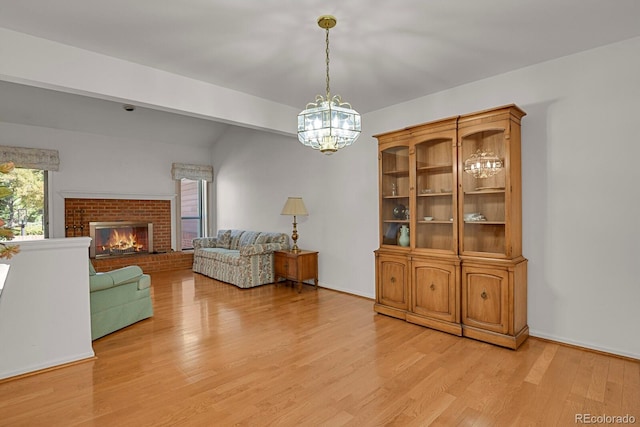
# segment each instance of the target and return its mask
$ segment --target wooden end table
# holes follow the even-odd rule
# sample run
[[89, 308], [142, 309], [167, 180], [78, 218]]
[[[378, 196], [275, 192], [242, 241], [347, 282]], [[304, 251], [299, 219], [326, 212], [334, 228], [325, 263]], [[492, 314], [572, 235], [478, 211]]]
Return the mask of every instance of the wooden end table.
[[281, 278], [290, 281], [295, 281], [298, 285], [298, 292], [301, 293], [303, 281], [308, 280], [314, 280], [315, 288], [317, 290], [318, 282], [318, 251], [299, 250], [298, 252], [286, 251], [274, 251], [274, 258], [275, 278], [276, 282]]

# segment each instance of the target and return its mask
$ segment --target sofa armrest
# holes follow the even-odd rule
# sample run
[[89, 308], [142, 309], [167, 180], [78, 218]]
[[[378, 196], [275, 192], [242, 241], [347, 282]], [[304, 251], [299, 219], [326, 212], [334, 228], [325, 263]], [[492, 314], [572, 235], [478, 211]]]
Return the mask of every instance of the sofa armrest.
[[194, 249], [203, 248], [215, 248], [217, 244], [217, 238], [215, 237], [206, 237], [202, 238], [197, 238], [192, 240], [193, 247]]
[[137, 279], [143, 274], [143, 270], [138, 266], [132, 265], [113, 270], [108, 272], [112, 277], [114, 282], [115, 286], [125, 283], [129, 283], [133, 280]]
[[271, 253], [277, 250], [281, 250], [289, 248], [287, 244], [277, 243], [267, 243], [265, 244], [256, 244], [244, 246], [240, 248], [240, 256], [249, 256], [268, 253]]

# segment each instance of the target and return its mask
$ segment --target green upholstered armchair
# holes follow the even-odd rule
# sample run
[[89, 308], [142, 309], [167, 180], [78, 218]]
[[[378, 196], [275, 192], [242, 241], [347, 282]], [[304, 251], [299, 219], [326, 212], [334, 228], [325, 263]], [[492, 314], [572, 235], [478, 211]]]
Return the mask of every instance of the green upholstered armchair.
[[91, 327], [92, 341], [115, 331], [152, 316], [153, 310], [150, 292], [150, 276], [144, 273], [139, 266], [129, 266], [98, 274], [89, 260], [90, 307], [91, 317]]

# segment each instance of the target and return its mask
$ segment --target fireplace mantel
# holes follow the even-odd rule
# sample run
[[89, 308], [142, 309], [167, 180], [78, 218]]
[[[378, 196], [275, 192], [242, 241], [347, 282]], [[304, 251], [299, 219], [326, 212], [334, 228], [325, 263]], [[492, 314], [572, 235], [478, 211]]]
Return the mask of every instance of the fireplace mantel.
[[58, 194], [65, 199], [69, 198], [88, 199], [115, 199], [138, 200], [169, 200], [174, 201], [178, 195], [174, 194], [160, 194], [138, 193], [124, 193], [102, 192], [91, 192], [81, 191], [65, 190], [58, 193]]

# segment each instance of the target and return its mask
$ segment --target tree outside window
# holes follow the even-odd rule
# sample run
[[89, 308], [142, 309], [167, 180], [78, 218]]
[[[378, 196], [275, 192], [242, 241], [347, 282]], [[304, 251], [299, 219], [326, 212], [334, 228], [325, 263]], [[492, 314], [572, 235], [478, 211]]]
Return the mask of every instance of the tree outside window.
[[5, 188], [6, 196], [0, 199], [0, 217], [5, 223], [4, 227], [11, 230], [14, 236], [14, 240], [36, 239], [45, 237], [45, 171], [38, 169], [15, 168], [11, 173], [0, 174], [0, 187]]

